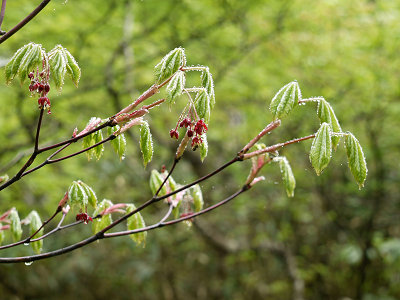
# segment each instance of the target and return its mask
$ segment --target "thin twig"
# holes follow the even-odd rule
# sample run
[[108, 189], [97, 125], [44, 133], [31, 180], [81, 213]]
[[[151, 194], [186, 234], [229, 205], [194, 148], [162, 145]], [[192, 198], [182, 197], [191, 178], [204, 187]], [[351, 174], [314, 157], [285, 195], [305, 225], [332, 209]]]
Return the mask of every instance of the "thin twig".
[[13, 35], [18, 31], [36, 16], [51, 0], [44, 0], [26, 17], [14, 27], [5, 34], [0, 38], [0, 44], [2, 43]]
[[283, 143], [279, 143], [262, 149], [248, 153], [243, 155], [243, 160], [246, 160], [256, 156], [258, 156], [265, 153], [274, 152], [283, 147], [287, 146], [291, 144], [298, 143], [302, 141], [310, 139], [315, 137], [315, 134], [313, 134], [308, 136], [300, 138], [290, 140]]
[[2, 185], [0, 187], [0, 191], [4, 189], [20, 179], [21, 178], [24, 171], [33, 163], [35, 159], [38, 154], [38, 147], [40, 131], [43, 115], [44, 110], [42, 108], [40, 111], [36, 133], [34, 150], [27, 162], [25, 163], [15, 176], [8, 181], [7, 181]]
[[133, 230], [124, 231], [111, 233], [105, 233], [103, 238], [108, 238], [128, 235], [141, 232], [148, 231], [158, 228], [175, 224], [184, 221], [186, 221], [211, 211], [227, 203], [249, 189], [251, 187], [245, 184], [241, 189], [225, 199], [207, 208], [200, 211], [180, 218], [166, 222], [160, 222], [156, 224], [152, 225], [146, 227]]

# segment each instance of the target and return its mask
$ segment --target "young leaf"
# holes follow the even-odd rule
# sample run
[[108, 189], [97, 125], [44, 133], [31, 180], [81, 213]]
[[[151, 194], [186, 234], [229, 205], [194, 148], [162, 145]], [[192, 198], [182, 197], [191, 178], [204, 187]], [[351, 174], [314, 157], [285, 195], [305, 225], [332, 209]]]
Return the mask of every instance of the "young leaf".
[[204, 203], [201, 189], [199, 185], [197, 184], [192, 187], [193, 191], [192, 193], [194, 208], [195, 208], [195, 212], [202, 210], [203, 206]]
[[205, 134], [204, 133], [201, 137], [202, 141], [203, 141], [200, 145], [200, 153], [201, 161], [203, 162], [206, 157], [208, 153], [208, 146], [207, 135]]
[[180, 67], [185, 65], [186, 61], [185, 52], [184, 54], [184, 49], [179, 47], [171, 51], [165, 56], [163, 58], [160, 63], [155, 66], [156, 85], [157, 84], [159, 84], [163, 82], [175, 73]]
[[[83, 149], [85, 149], [94, 145], [95, 143], [94, 136], [95, 135], [91, 134], [86, 136], [82, 139], [82, 145]], [[91, 150], [86, 151], [86, 155], [88, 159], [88, 160], [92, 160], [91, 159], [93, 155], [93, 149], [89, 149]]]
[[347, 132], [345, 139], [345, 144], [348, 160], [348, 164], [351, 171], [354, 177], [358, 184], [360, 189], [364, 186], [364, 183], [366, 179], [367, 173], [367, 167], [365, 157], [361, 146], [359, 142], [351, 132]]
[[85, 183], [81, 181], [78, 181], [78, 183], [82, 186], [85, 191], [86, 194], [88, 198], [88, 203], [94, 208], [98, 207], [97, 206], [97, 197], [95, 193], [92, 188]]
[[17, 75], [20, 64], [22, 59], [30, 48], [32, 47], [32, 43], [28, 43], [30, 44], [25, 45], [19, 49], [17, 51], [10, 60], [5, 67], [5, 71], [6, 83], [9, 84], [14, 78]]
[[70, 202], [71, 207], [76, 206], [77, 206], [83, 211], [85, 211], [88, 204], [88, 200], [89, 198], [86, 190], [82, 185], [80, 180], [76, 181], [73, 181], [68, 190], [68, 198]]
[[[125, 155], [126, 145], [126, 140], [124, 134], [122, 133], [123, 134], [119, 134], [115, 139], [111, 140], [111, 145], [112, 145], [114, 150], [119, 156], [120, 160], [124, 159]], [[119, 130], [120, 128], [117, 124], [116, 126], [108, 128], [108, 134], [110, 135], [114, 132]]]
[[151, 161], [153, 154], [153, 146], [152, 137], [149, 126], [147, 122], [143, 122], [140, 129], [140, 147], [143, 157], [143, 162], [146, 167], [147, 163]]
[[[140, 212], [135, 213], [135, 214], [128, 218], [127, 223], [127, 229], [129, 230], [133, 230], [142, 228], [146, 226], [143, 218]], [[144, 232], [140, 232], [133, 234], [130, 235], [131, 239], [139, 246], [142, 242], [144, 248], [147, 235], [147, 231], [142, 231]], [[135, 210], [136, 208], [134, 204], [128, 204], [127, 207], [127, 213], [129, 213]]]
[[[337, 118], [331, 106], [325, 99], [321, 98], [318, 102], [317, 114], [322, 124], [324, 122], [329, 123], [334, 133], [338, 133], [342, 132], [342, 130], [339, 123]], [[337, 149], [336, 148], [340, 140], [340, 136], [332, 136], [332, 143], [333, 149]]]
[[179, 218], [180, 214], [180, 208], [182, 201], [179, 201], [175, 207], [173, 209], [172, 213], [175, 219]]
[[331, 129], [329, 123], [323, 122], [321, 125], [313, 141], [311, 148], [310, 155], [310, 159], [311, 163], [315, 170], [318, 176], [322, 171], [329, 163], [331, 158], [332, 152]]
[[81, 75], [81, 70], [78, 64], [75, 59], [68, 50], [64, 48], [64, 52], [67, 59], [66, 64], [66, 69], [68, 74], [75, 85], [77, 88]]
[[181, 95], [183, 90], [185, 86], [185, 82], [186, 78], [185, 72], [181, 71], [177, 71], [167, 86], [167, 102], [170, 106], [174, 103], [176, 98]]
[[202, 84], [202, 85], [206, 90], [210, 98], [210, 108], [213, 109], [215, 105], [215, 96], [213, 79], [208, 67], [202, 72], [201, 78]]
[[[42, 222], [40, 217], [38, 213], [34, 210], [28, 215], [28, 219], [30, 220], [29, 226], [30, 224], [30, 235], [32, 235], [42, 226]], [[40, 254], [42, 249], [43, 244], [43, 240], [38, 240], [40, 241], [30, 242], [31, 246], [36, 254]], [[34, 238], [42, 237], [43, 233], [43, 227], [35, 236]]]
[[14, 241], [18, 241], [21, 239], [22, 231], [20, 219], [17, 210], [14, 208], [13, 208], [10, 213], [9, 218], [11, 222], [10, 227], [13, 238]]
[[282, 178], [285, 185], [286, 190], [288, 197], [293, 197], [296, 184], [295, 178], [292, 171], [291, 167], [286, 157], [275, 157], [274, 160], [279, 162], [280, 170], [282, 174]]
[[56, 88], [57, 88], [60, 92], [64, 83], [64, 80], [67, 69], [67, 57], [65, 53], [64, 48], [60, 45], [56, 45], [49, 53], [49, 63], [50, 67], [51, 75], [55, 83]]
[[[90, 150], [88, 151], [91, 152], [91, 155], [95, 156], [98, 161], [104, 153], [104, 146], [105, 145], [101, 144]], [[93, 136], [93, 140], [94, 144], [101, 142], [103, 139], [102, 131], [100, 129], [92, 134]]]
[[[94, 234], [100, 231], [111, 224], [112, 222], [112, 218], [111, 214], [107, 214], [105, 215], [104, 215], [100, 218], [93, 220], [92, 229]], [[106, 209], [112, 206], [113, 204], [110, 200], [104, 199], [99, 204], [96, 209], [94, 213], [94, 216], [96, 216], [102, 212]]]
[[28, 73], [33, 70], [37, 67], [42, 67], [42, 64], [45, 53], [44, 52], [41, 45], [39, 44], [30, 43], [30, 48], [29, 46], [25, 54], [22, 59], [18, 68], [18, 72], [21, 83], [23, 83], [27, 77]]
[[293, 108], [298, 102], [301, 98], [301, 92], [297, 81], [294, 81], [287, 84], [279, 90], [273, 98], [270, 104], [270, 110], [272, 113], [274, 119], [282, 118], [290, 113]]
[[[155, 194], [161, 185], [163, 183], [164, 179], [160, 173], [156, 170], [152, 170], [150, 178], [150, 188], [153, 195], [155, 195]], [[164, 184], [160, 191], [159, 196], [162, 196], [166, 194], [167, 192], [166, 187]]]
[[197, 113], [200, 119], [203, 119], [206, 124], [208, 124], [210, 119], [210, 99], [208, 94], [206, 90], [202, 90], [197, 93], [195, 100], [194, 100]]

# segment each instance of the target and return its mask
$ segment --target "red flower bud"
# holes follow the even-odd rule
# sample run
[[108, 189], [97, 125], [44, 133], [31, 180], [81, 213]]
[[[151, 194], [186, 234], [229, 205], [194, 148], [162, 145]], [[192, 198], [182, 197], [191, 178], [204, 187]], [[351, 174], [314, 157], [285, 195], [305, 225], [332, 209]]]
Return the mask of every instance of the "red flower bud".
[[173, 129], [171, 129], [169, 133], [170, 133], [170, 137], [173, 138], [177, 139], [179, 138], [179, 134], [177, 130]]

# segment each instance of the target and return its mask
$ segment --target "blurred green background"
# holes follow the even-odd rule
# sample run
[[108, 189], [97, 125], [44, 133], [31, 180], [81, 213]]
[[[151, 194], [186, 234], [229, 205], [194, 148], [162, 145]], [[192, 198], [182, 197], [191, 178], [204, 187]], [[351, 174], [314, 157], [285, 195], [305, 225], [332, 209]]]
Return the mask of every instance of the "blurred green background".
[[[171, 49], [180, 46], [185, 48], [189, 64], [208, 65], [215, 79], [217, 101], [209, 128], [209, 155], [203, 164], [196, 153], [186, 153], [174, 176], [182, 184], [205, 174], [228, 160], [272, 119], [267, 108], [274, 94], [286, 83], [298, 79], [304, 97], [323, 95], [333, 106], [344, 130], [352, 131], [364, 147], [369, 169], [365, 189], [359, 190], [348, 168], [342, 142], [329, 166], [319, 178], [311, 168], [308, 157], [311, 141], [289, 147], [282, 152], [290, 161], [298, 183], [294, 198], [287, 198], [277, 165], [268, 166], [263, 171], [266, 180], [228, 205], [202, 217], [189, 229], [183, 224], [149, 232], [145, 248], [137, 247], [128, 237], [104, 240], [66, 255], [26, 265], [0, 265], [0, 299], [7, 299], [286, 299], [400, 299], [400, 251], [399, 152], [400, 0], [329, 0], [319, 1], [282, 0], [135, 1], [109, 0], [65, 1], [54, 0], [33, 21], [0, 46], [0, 62], [3, 66], [16, 50], [30, 41], [41, 44], [48, 50], [60, 43], [75, 56], [82, 69], [82, 77], [78, 90], [68, 81], [61, 95], [51, 91], [52, 115], [45, 117], [42, 135], [43, 144], [53, 143], [70, 136], [76, 125], [81, 130], [92, 116], [109, 117], [153, 84], [153, 66]], [[161, 107], [148, 118], [155, 141], [154, 160], [144, 170], [138, 145], [138, 129], [129, 132], [127, 157], [121, 163], [109, 146], [102, 160], [88, 162], [85, 156], [49, 166], [23, 179], [0, 194], [0, 213], [15, 205], [23, 218], [34, 208], [44, 217], [52, 213], [71, 181], [80, 179], [93, 187], [100, 199], [139, 204], [151, 197], [148, 180], [151, 169], [170, 165], [176, 146], [168, 133], [184, 104], [180, 101], [174, 108]], [[4, 74], [0, 71], [0, 172], [12, 176], [22, 164], [31, 149], [38, 111], [36, 100], [29, 97], [27, 85], [4, 85]], [[319, 123], [314, 105], [306, 105], [295, 110], [279, 129], [262, 140], [269, 144], [314, 133]], [[235, 192], [246, 179], [251, 164], [245, 162], [234, 166], [202, 185], [207, 206]], [[8, 1], [3, 29], [9, 30], [35, 7], [40, 1]], [[90, 225], [63, 232], [45, 241], [44, 250], [57, 249], [90, 235]], [[158, 220], [166, 206], [158, 204], [142, 213], [148, 225]], [[1, 256], [15, 256], [31, 254], [30, 246], [1, 251]], [[12, 168], [9, 163], [23, 158]]]

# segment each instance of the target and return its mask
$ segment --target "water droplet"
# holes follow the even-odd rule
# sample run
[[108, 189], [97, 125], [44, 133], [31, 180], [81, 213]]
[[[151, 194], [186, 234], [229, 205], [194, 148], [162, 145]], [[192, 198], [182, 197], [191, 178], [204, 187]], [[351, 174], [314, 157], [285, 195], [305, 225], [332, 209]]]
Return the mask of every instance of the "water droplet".
[[33, 261], [29, 261], [31, 262], [25, 262], [25, 265], [28, 266], [32, 265]]
[[29, 246], [29, 242], [25, 242], [24, 245], [25, 246]]

